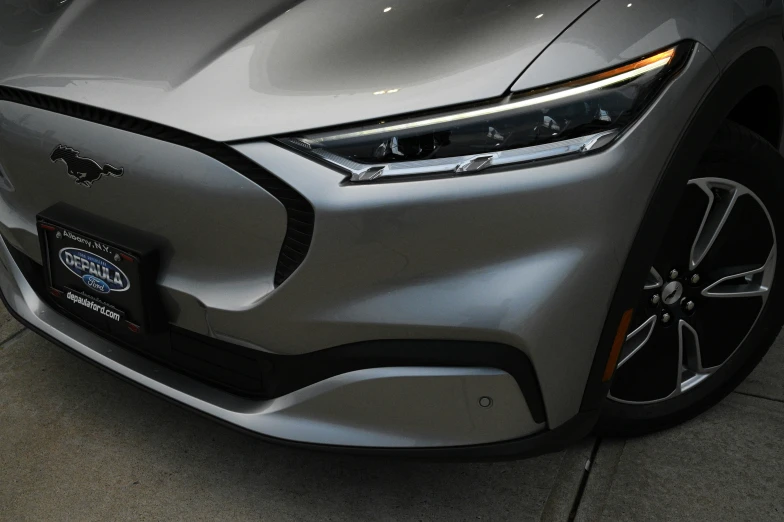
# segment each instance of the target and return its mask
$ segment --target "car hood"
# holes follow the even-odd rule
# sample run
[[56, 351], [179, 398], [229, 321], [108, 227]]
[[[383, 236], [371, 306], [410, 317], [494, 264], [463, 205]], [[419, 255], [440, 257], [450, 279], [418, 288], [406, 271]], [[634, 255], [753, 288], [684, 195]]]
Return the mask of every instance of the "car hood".
[[519, 75], [556, 36], [595, 2], [591, 0], [492, 2], [485, 0], [229, 0], [157, 0], [151, 3], [126, 0], [4, 0], [0, 2], [0, 83], [116, 111], [178, 128], [213, 139], [227, 141], [330, 126], [488, 98], [504, 93]]

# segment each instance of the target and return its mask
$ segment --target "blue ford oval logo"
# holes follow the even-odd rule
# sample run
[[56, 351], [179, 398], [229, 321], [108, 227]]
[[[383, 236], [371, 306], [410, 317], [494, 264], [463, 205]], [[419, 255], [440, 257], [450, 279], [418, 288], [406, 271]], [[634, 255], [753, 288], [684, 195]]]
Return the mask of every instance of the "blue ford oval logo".
[[97, 291], [101, 293], [109, 293], [110, 289], [109, 285], [101, 279], [91, 274], [86, 274], [82, 276], [83, 282], [90, 288]]
[[62, 248], [59, 253], [60, 260], [71, 272], [80, 277], [86, 286], [101, 293], [120, 292], [128, 290], [130, 286], [128, 278], [121, 269], [109, 261], [88, 251], [75, 248]]

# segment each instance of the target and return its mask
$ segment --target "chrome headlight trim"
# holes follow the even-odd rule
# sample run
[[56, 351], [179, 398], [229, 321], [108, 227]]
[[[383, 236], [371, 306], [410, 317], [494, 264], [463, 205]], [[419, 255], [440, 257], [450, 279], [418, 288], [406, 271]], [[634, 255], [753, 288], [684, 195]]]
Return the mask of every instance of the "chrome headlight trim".
[[306, 150], [327, 162], [348, 171], [352, 182], [365, 182], [375, 180], [382, 177], [386, 178], [404, 176], [435, 174], [447, 172], [466, 173], [477, 172], [491, 167], [522, 163], [587, 152], [599, 149], [613, 141], [619, 133], [619, 128], [591, 135], [543, 145], [501, 151], [497, 152], [437, 159], [432, 160], [370, 165], [355, 162], [322, 149], [309, 149], [306, 144], [292, 138], [285, 138], [280, 141], [300, 150]]

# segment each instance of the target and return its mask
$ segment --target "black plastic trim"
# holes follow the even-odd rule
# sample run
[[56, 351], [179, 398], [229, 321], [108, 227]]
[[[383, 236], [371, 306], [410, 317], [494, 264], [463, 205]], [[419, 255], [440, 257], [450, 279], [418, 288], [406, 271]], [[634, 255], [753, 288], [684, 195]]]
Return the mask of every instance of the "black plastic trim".
[[217, 350], [242, 350], [258, 361], [262, 371], [262, 379], [266, 397], [279, 397], [320, 381], [345, 373], [369, 368], [422, 366], [429, 367], [488, 367], [505, 371], [515, 379], [525, 399], [533, 420], [538, 423], [546, 422], [545, 408], [542, 394], [534, 368], [529, 358], [522, 351], [507, 345], [489, 342], [442, 340], [379, 340], [354, 343], [325, 349], [301, 355], [280, 355], [265, 353], [241, 347], [181, 329], [175, 328], [176, 334], [181, 337], [189, 337], [201, 346], [210, 345]]
[[[288, 219], [286, 232], [279, 256], [274, 279], [275, 287], [284, 282], [303, 262], [311, 243], [315, 218], [315, 214], [311, 203], [292, 187], [227, 144], [215, 141], [174, 128], [97, 107], [10, 87], [0, 85], [0, 101], [7, 101], [53, 112], [192, 149], [212, 158], [236, 171], [258, 185], [278, 200], [286, 208]], [[295, 228], [300, 234], [300, 241], [294, 240], [293, 233]], [[288, 252], [284, 260], [283, 251]]]
[[735, 106], [754, 89], [767, 85], [776, 91], [780, 107], [784, 98], [781, 80], [781, 67], [775, 53], [767, 48], [760, 47], [752, 50], [741, 57], [726, 70], [696, 111], [660, 177], [625, 263], [600, 338], [583, 397], [581, 412], [598, 409], [610, 390], [611, 382], [603, 383], [602, 378], [616, 332], [624, 311], [634, 307], [656, 253], [664, 239], [664, 235], [689, 178], [718, 130]]

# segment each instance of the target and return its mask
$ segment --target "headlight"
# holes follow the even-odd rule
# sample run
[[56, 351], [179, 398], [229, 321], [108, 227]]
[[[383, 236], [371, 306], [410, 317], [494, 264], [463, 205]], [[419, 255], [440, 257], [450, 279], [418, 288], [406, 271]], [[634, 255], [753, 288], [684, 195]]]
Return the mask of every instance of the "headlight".
[[326, 131], [278, 139], [282, 143], [346, 171], [352, 182], [365, 182], [390, 177], [432, 174], [477, 172], [492, 167], [597, 151], [607, 146], [644, 111], [683, 64], [693, 46], [687, 43], [610, 70], [555, 86], [519, 95], [510, 95], [495, 103], [475, 105], [457, 110], [351, 128]]

